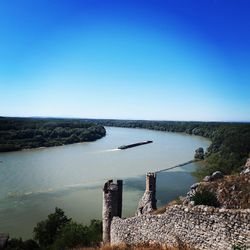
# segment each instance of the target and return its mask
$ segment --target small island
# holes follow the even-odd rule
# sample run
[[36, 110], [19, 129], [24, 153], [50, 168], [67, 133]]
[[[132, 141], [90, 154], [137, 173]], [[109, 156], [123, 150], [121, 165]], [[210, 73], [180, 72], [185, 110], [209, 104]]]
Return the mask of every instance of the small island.
[[18, 150], [45, 147], [57, 146], [75, 143], [84, 142], [94, 141], [101, 138], [106, 135], [106, 131], [104, 127], [93, 122], [88, 122], [84, 120], [78, 119], [70, 119], [48, 118], [14, 118], [0, 117], [0, 152], [16, 151]]

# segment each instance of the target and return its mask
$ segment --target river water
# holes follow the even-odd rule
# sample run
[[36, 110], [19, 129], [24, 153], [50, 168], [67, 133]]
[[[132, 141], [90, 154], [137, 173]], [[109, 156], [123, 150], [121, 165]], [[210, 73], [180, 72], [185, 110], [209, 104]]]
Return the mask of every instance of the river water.
[[[201, 147], [208, 148], [210, 141], [201, 137], [187, 135], [179, 133], [172, 133], [140, 129], [106, 127], [107, 135], [103, 138], [94, 142], [82, 143], [63, 146], [4, 153], [0, 153], [0, 232], [9, 233], [11, 237], [23, 237], [24, 239], [32, 237], [32, 231], [37, 222], [46, 218], [49, 213], [53, 212], [56, 206], [62, 208], [68, 216], [79, 222], [87, 223], [94, 218], [101, 218], [102, 198], [102, 186], [107, 179], [124, 179], [123, 216], [133, 216], [145, 188], [145, 176], [146, 172], [164, 169], [192, 159], [196, 148]], [[198, 164], [191, 164], [178, 168], [157, 174], [157, 191], [158, 207], [174, 198], [185, 193], [189, 187], [195, 180], [190, 173], [196, 168]], [[125, 150], [117, 150], [117, 146], [153, 139], [153, 143]]]

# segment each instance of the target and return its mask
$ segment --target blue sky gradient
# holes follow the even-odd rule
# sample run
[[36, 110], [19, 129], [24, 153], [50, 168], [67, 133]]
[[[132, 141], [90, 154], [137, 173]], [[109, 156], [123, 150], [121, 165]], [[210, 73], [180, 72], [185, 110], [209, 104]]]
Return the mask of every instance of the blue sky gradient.
[[250, 1], [210, 0], [199, 1], [163, 0], [135, 0], [131, 1], [81, 0], [1, 0], [0, 5], [0, 116], [39, 116], [136, 119], [174, 120], [233, 121], [250, 121]]

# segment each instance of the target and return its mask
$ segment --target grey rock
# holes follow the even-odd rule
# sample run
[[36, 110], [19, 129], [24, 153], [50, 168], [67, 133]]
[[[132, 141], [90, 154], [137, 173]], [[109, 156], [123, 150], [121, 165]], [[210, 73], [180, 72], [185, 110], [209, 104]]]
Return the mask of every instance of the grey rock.
[[248, 158], [246, 162], [245, 167], [250, 168], [250, 158]]
[[196, 148], [194, 158], [197, 159], [202, 159], [200, 160], [204, 159], [204, 149], [201, 147], [197, 149]]
[[214, 172], [211, 176], [211, 179], [214, 180], [220, 179], [223, 178], [223, 174], [219, 171]]
[[190, 189], [195, 189], [201, 184], [199, 183], [193, 183], [195, 184], [191, 185]]
[[212, 178], [210, 177], [212, 176], [205, 176], [203, 179], [204, 182], [210, 182]]
[[195, 202], [194, 201], [190, 201], [189, 204], [190, 206], [194, 206], [195, 204]]
[[250, 172], [250, 168], [247, 168], [243, 170], [240, 174], [249, 174]]

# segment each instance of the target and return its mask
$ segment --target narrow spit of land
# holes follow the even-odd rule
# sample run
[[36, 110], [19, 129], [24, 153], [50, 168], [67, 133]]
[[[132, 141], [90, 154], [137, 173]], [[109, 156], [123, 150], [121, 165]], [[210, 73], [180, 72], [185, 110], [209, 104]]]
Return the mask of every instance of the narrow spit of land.
[[156, 171], [155, 173], [158, 173], [166, 171], [180, 167], [187, 165], [194, 162], [197, 162], [197, 160], [192, 160], [185, 162], [174, 166], [172, 167], [167, 168]]

